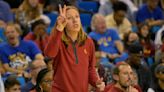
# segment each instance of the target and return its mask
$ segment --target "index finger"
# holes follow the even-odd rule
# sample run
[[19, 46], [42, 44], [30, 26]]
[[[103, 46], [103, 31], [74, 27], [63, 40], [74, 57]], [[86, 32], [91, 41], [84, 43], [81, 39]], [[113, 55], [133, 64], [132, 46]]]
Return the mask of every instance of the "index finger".
[[59, 4], [59, 13], [61, 16], [62, 12], [63, 14], [61, 4]]

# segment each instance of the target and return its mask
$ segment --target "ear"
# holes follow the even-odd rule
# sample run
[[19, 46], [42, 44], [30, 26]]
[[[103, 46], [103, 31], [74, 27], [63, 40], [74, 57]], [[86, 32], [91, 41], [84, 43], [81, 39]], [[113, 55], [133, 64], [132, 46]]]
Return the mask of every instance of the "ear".
[[114, 80], [118, 81], [119, 80], [119, 76], [115, 74], [114, 73], [113, 78]]

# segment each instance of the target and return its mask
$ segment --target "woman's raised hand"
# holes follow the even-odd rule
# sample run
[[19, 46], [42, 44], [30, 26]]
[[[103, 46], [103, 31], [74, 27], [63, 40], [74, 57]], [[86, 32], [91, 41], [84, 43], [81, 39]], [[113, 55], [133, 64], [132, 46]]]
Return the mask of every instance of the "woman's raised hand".
[[67, 23], [66, 14], [66, 7], [67, 9], [66, 5], [64, 5], [63, 9], [60, 4], [59, 6], [59, 17], [58, 15], [57, 19], [56, 23], [57, 21], [56, 29], [59, 31], [63, 31]]

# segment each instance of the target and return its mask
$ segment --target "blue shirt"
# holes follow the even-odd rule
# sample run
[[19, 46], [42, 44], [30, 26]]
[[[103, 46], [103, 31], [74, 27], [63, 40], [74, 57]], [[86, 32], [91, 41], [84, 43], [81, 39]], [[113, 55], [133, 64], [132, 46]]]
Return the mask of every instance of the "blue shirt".
[[136, 19], [137, 23], [141, 23], [145, 21], [147, 19], [161, 20], [164, 19], [163, 13], [161, 8], [157, 7], [151, 12], [148, 8], [148, 6], [149, 5], [145, 4], [141, 7], [140, 7], [136, 15]]
[[31, 89], [35, 87], [35, 85], [30, 81], [28, 82], [23, 86], [21, 88], [21, 92], [30, 92]]
[[94, 31], [93, 30], [90, 34], [89, 32], [89, 36], [93, 39], [96, 40], [99, 46], [99, 50], [102, 51], [113, 54], [116, 53], [118, 53], [118, 51], [114, 42], [118, 40], [120, 40], [118, 33], [117, 34], [116, 30], [112, 29], [107, 29], [105, 33], [101, 34]]
[[20, 40], [20, 42], [19, 46], [15, 47], [13, 47], [7, 43], [4, 43], [0, 45], [0, 57], [2, 61], [3, 64], [8, 63], [10, 67], [15, 68], [19, 66], [24, 66], [22, 65], [26, 64], [31, 61], [34, 60], [35, 56], [40, 53], [42, 52], [39, 49], [36, 45], [36, 44], [31, 41], [26, 41]]
[[6, 40], [6, 38], [4, 34], [4, 29], [0, 28], [0, 43], [3, 42], [7, 41]]
[[9, 4], [2, 0], [0, 0], [0, 20], [2, 20], [7, 23], [10, 22], [12, 22], [14, 17], [13, 18], [13, 13], [12, 15], [11, 10]]

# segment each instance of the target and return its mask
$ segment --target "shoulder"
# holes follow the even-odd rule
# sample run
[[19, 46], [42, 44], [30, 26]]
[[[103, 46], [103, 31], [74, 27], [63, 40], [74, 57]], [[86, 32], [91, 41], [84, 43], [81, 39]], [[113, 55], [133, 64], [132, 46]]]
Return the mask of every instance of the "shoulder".
[[9, 48], [9, 44], [7, 42], [4, 42], [0, 43], [0, 50], [6, 50], [4, 49]]

